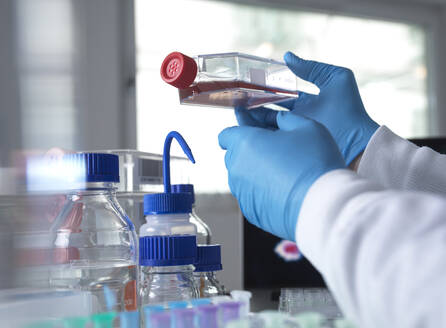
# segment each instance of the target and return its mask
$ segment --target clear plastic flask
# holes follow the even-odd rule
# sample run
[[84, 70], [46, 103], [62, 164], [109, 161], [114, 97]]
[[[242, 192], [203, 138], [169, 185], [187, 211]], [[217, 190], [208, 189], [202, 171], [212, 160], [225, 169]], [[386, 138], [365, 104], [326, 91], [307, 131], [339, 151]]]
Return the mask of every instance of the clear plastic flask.
[[195, 199], [194, 186], [191, 184], [177, 184], [172, 186], [172, 192], [176, 193], [180, 192], [184, 192], [192, 194], [192, 210], [190, 218], [190, 222], [196, 226], [197, 234], [196, 232], [197, 238], [197, 245], [207, 245], [211, 244], [211, 240], [212, 234], [210, 229], [208, 225], [198, 216], [196, 212]]
[[319, 90], [316, 86], [295, 76], [284, 63], [269, 59], [238, 53], [227, 53], [200, 55], [193, 57], [189, 57], [179, 52], [173, 52], [166, 57], [161, 66], [161, 76], [163, 80], [179, 89], [180, 104], [187, 104], [224, 107], [243, 107], [248, 109], [269, 104], [277, 103], [298, 97], [300, 91], [317, 94]]

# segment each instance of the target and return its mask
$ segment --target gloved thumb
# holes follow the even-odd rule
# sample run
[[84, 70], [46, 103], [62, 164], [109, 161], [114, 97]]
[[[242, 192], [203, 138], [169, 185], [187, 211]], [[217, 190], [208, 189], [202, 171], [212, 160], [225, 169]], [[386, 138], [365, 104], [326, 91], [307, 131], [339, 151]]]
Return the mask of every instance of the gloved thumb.
[[319, 89], [322, 82], [320, 78], [324, 78], [322, 72], [327, 71], [323, 69], [331, 67], [331, 65], [309, 60], [305, 60], [288, 51], [284, 56], [284, 60], [289, 69], [296, 75], [301, 78], [305, 80], [314, 83]]
[[307, 124], [313, 120], [310, 119], [293, 112], [284, 112], [286, 111], [278, 113], [276, 120], [277, 118], [277, 124], [280, 130], [289, 131], [299, 129], [307, 125], [309, 125]]

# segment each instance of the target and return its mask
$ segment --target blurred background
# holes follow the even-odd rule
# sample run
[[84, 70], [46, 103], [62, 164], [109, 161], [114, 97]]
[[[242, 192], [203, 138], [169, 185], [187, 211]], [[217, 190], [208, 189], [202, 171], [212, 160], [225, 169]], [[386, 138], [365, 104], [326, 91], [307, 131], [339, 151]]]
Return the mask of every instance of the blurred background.
[[[236, 202], [229, 193], [223, 159], [224, 153], [218, 148], [217, 135], [223, 128], [236, 124], [232, 110], [227, 109], [180, 106], [176, 90], [161, 80], [159, 70], [163, 58], [172, 51], [180, 51], [189, 55], [236, 51], [281, 60], [284, 53], [290, 50], [302, 57], [348, 67], [354, 71], [365, 106], [372, 118], [406, 138], [438, 137], [446, 135], [446, 38], [446, 0], [223, 0], [219, 1], [201, 0], [0, 0], [0, 189], [3, 201], [15, 193], [15, 185], [11, 180], [11, 172], [20, 167], [23, 154], [40, 154], [53, 147], [71, 150], [86, 150], [130, 148], [160, 154], [165, 136], [171, 129], [180, 131], [193, 149], [197, 164], [188, 168], [189, 178], [198, 193], [198, 211], [211, 227], [216, 241], [222, 244], [224, 270], [220, 278], [229, 289], [246, 288], [269, 291], [263, 294], [266, 301], [273, 299], [271, 290], [282, 285], [320, 286], [323, 282], [306, 261], [289, 263], [276, 257], [274, 247], [278, 242], [243, 221]], [[2, 262], [2, 287], [11, 286], [10, 269]], [[294, 264], [299, 276], [276, 276], [277, 271]], [[259, 276], [259, 263], [264, 255], [271, 257], [270, 268]], [[2, 220], [0, 226], [6, 244], [11, 220]], [[3, 209], [0, 216], [11, 218], [15, 215]], [[268, 248], [255, 247], [263, 239]], [[173, 153], [181, 156], [180, 148], [174, 146]], [[8, 258], [7, 247], [1, 247], [4, 257]]]

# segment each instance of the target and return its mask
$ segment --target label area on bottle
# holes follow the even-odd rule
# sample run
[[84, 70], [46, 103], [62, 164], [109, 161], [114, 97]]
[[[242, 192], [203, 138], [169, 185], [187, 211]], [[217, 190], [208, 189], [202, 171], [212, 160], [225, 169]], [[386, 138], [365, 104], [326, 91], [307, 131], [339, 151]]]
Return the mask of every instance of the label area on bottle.
[[265, 86], [266, 85], [266, 81], [265, 72], [263, 69], [250, 68], [250, 79], [251, 83], [261, 86]]
[[137, 281], [133, 280], [127, 283], [125, 287], [124, 294], [124, 302], [125, 310], [128, 311], [133, 311], [137, 310], [137, 293], [136, 282]]

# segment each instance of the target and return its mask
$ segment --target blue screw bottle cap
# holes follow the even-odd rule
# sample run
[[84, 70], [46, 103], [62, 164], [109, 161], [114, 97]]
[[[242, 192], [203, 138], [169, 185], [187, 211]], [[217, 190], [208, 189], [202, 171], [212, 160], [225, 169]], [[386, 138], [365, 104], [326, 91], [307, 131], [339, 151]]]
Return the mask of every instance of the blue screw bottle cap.
[[191, 213], [192, 209], [192, 198], [191, 194], [187, 193], [161, 193], [159, 194], [149, 194], [144, 196], [144, 215], [163, 214], [190, 213]]
[[140, 252], [140, 266], [164, 266], [187, 265], [194, 264], [197, 252], [196, 236], [146, 236], [140, 238], [139, 248]]
[[218, 271], [222, 270], [221, 257], [221, 245], [198, 245], [197, 248], [197, 254], [195, 266], [195, 272], [209, 272]]
[[76, 181], [81, 182], [119, 182], [119, 157], [113, 154], [91, 153], [77, 153], [73, 154], [67, 154], [63, 156], [64, 166], [66, 166], [67, 174]]
[[172, 131], [167, 135], [164, 146], [163, 157], [163, 169], [164, 193], [150, 194], [144, 196], [144, 215], [180, 213], [190, 213], [192, 209], [193, 198], [191, 193], [185, 192], [173, 193], [171, 189], [170, 176], [170, 147], [173, 139], [176, 139], [192, 163], [196, 162], [189, 147], [183, 137], [177, 131]]
[[192, 204], [195, 203], [195, 199], [194, 188], [193, 184], [173, 184], [175, 185], [171, 185], [171, 192], [174, 193], [190, 193], [192, 196]]

